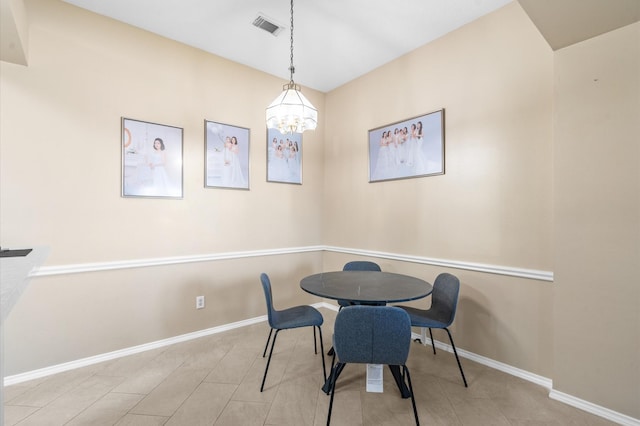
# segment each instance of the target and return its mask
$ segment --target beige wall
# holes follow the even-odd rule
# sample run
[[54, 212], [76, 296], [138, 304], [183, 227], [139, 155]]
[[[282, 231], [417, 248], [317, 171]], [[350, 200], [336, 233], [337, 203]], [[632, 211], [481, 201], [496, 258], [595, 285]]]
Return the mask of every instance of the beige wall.
[[[535, 269], [553, 270], [552, 224], [552, 137], [553, 53], [521, 8], [514, 3], [329, 93], [326, 100], [327, 114], [325, 152], [324, 242], [328, 245], [357, 248], [425, 257]], [[553, 366], [548, 352], [551, 346], [552, 283], [467, 272], [451, 271], [462, 278], [461, 306], [466, 320], [455, 321], [459, 347], [546, 377], [551, 377]], [[446, 153], [445, 175], [415, 179], [368, 183], [368, 130], [430, 112], [445, 107]], [[432, 280], [442, 268], [424, 267], [418, 274]], [[393, 265], [394, 270], [405, 270], [410, 265]]]
[[[640, 419], [632, 397], [638, 394], [638, 338], [637, 287], [623, 285], [640, 281], [637, 266], [621, 256], [638, 256], [639, 227], [637, 130], [610, 120], [593, 124], [593, 150], [582, 150], [581, 111], [588, 116], [591, 107], [573, 96], [572, 78], [593, 53], [603, 70], [601, 92], [586, 101], [599, 103], [596, 118], [607, 112], [601, 104], [621, 102], [616, 114], [633, 108], [633, 97], [610, 81], [614, 74], [621, 87], [639, 87], [631, 71], [617, 72], [619, 59], [628, 56], [637, 69], [639, 53], [625, 50], [637, 32], [636, 26], [554, 54], [516, 2], [327, 94], [304, 90], [320, 111], [320, 128], [304, 135], [304, 185], [266, 184], [264, 110], [282, 85], [279, 79], [55, 1], [31, 0], [26, 2], [30, 20], [29, 68], [0, 62], [0, 228], [3, 246], [34, 244], [52, 246], [47, 267], [323, 245], [471, 263], [556, 272], [556, 283], [449, 268], [461, 279], [460, 313], [453, 329], [459, 348], [555, 380], [559, 390]], [[313, 302], [298, 289], [299, 277], [324, 269], [336, 269], [355, 256], [329, 251], [253, 257], [35, 278], [5, 326], [6, 374], [11, 375], [263, 315], [265, 303], [256, 277], [267, 270], [276, 284], [276, 305]], [[183, 200], [126, 199], [120, 198], [120, 116], [184, 127], [185, 196]], [[446, 175], [368, 184], [367, 130], [445, 107], [446, 111]], [[251, 191], [203, 189], [203, 119], [251, 128]], [[621, 151], [607, 149], [607, 172], [589, 175], [590, 186], [584, 188], [579, 174], [587, 163], [601, 164], [594, 134], [611, 132], [625, 142]], [[430, 280], [447, 268], [378, 257], [382, 269], [418, 275]], [[571, 197], [587, 193], [592, 185], [600, 191], [583, 223], [585, 209]], [[615, 234], [623, 243], [602, 246], [601, 235], [615, 224], [630, 232]], [[584, 256], [574, 253], [575, 241], [581, 242], [586, 228], [588, 242], [603, 249]], [[606, 312], [608, 324], [589, 323], [584, 314]], [[614, 299], [598, 291], [604, 279], [621, 295]], [[201, 293], [207, 296], [207, 309], [196, 312], [193, 298]], [[584, 293], [584, 262], [591, 266], [590, 291]], [[614, 259], [613, 281], [601, 263]], [[616, 366], [602, 360], [616, 349]], [[596, 353], [597, 339], [606, 336], [606, 347]], [[622, 157], [624, 169], [612, 167]], [[621, 378], [622, 366], [627, 366], [628, 377]]]
[[[48, 264], [53, 265], [306, 245], [321, 243], [320, 229], [322, 181], [311, 177], [322, 175], [322, 129], [304, 136], [304, 186], [266, 184], [266, 133], [263, 108], [281, 91], [281, 81], [265, 74], [59, 2], [37, 0], [26, 4], [31, 18], [31, 62], [28, 68], [2, 62], [2, 123], [3, 185], [2, 244], [8, 246], [26, 241], [40, 241], [54, 246]], [[184, 201], [120, 198], [120, 120], [121, 116], [184, 128]], [[251, 128], [250, 164], [251, 191], [226, 191], [204, 188], [204, 119]], [[324, 113], [322, 94], [306, 89], [309, 99]], [[273, 222], [285, 222], [281, 227], [272, 226]]]
[[[327, 99], [325, 200], [325, 243], [457, 260], [548, 270], [552, 270], [552, 207], [551, 120], [553, 57], [552, 52], [524, 12], [514, 3], [390, 63], [328, 94]], [[442, 176], [368, 184], [368, 130], [443, 108], [445, 112], [446, 173]]]
[[556, 94], [554, 172], [556, 251], [554, 297], [554, 388], [640, 419], [640, 22], [558, 51], [555, 56], [555, 78]]
[[[158, 341], [210, 328], [265, 315], [265, 301], [258, 278], [261, 272], [267, 272], [272, 280], [276, 308], [315, 301], [311, 297], [305, 298], [296, 283], [303, 277], [321, 269], [321, 255], [317, 253], [305, 253], [295, 255], [184, 264], [66, 275], [58, 277], [40, 277], [33, 280], [14, 309], [5, 325], [5, 375], [12, 375]], [[206, 307], [202, 310], [195, 310], [196, 295], [206, 295]]]
[[[263, 109], [280, 93], [282, 80], [57, 1], [37, 0], [26, 3], [30, 21], [29, 67], [1, 62], [0, 110], [1, 114], [0, 221], [2, 247], [45, 245], [52, 248], [44, 267], [131, 261], [317, 245], [321, 243], [323, 148], [323, 129], [305, 134], [303, 144], [303, 185], [266, 183], [266, 132]], [[321, 252], [305, 254], [120, 270], [36, 278], [5, 324], [6, 375], [24, 372], [265, 314], [264, 299], [257, 275], [263, 271], [273, 273], [276, 302], [293, 303], [313, 300], [294, 288], [298, 278], [321, 269]], [[120, 198], [121, 160], [120, 123], [121, 116], [184, 128], [184, 200]], [[250, 191], [204, 188], [204, 119], [251, 128]], [[305, 93], [324, 118], [324, 94], [305, 89]], [[195, 312], [195, 296], [206, 295], [207, 309]], [[277, 291], [287, 278], [287, 290]]]

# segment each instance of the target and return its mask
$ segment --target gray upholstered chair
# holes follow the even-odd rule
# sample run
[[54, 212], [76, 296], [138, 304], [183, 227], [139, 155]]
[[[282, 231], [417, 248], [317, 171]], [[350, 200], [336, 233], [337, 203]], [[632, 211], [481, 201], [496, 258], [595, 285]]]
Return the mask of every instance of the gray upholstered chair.
[[[342, 271], [376, 271], [380, 272], [381, 270], [380, 266], [374, 262], [368, 261], [350, 261], [345, 264]], [[344, 307], [354, 304], [347, 300], [337, 299], [341, 310]]]
[[428, 328], [432, 344], [434, 354], [436, 353], [435, 346], [432, 334], [432, 328], [443, 329], [447, 332], [465, 387], [467, 387], [467, 382], [456, 349], [451, 333], [448, 328], [453, 323], [456, 313], [459, 294], [460, 282], [456, 276], [448, 273], [441, 273], [435, 280], [432, 293], [432, 301], [430, 309], [423, 310], [412, 307], [399, 306], [409, 314], [412, 327], [417, 327]]
[[262, 273], [260, 277], [265, 296], [267, 308], [268, 321], [271, 328], [265, 348], [262, 356], [265, 357], [273, 331], [276, 330], [271, 346], [260, 390], [263, 391], [264, 386], [270, 362], [278, 333], [282, 330], [304, 327], [313, 327], [314, 337], [314, 350], [317, 355], [316, 328], [318, 329], [320, 341], [323, 372], [323, 383], [326, 379], [326, 369], [324, 357], [324, 352], [321, 327], [323, 323], [323, 316], [318, 310], [311, 306], [304, 305], [292, 307], [282, 310], [276, 310], [273, 305], [271, 283], [267, 274]]
[[402, 367], [402, 382], [406, 377], [413, 408], [416, 424], [420, 425], [412, 386], [409, 371], [406, 364], [411, 342], [411, 324], [408, 314], [400, 308], [389, 306], [377, 306], [356, 305], [346, 307], [339, 311], [335, 320], [333, 341], [334, 353], [330, 375], [330, 382], [329, 386], [331, 394], [326, 425], [330, 424], [331, 414], [337, 381], [346, 364], [352, 363], [365, 364], [381, 364]]

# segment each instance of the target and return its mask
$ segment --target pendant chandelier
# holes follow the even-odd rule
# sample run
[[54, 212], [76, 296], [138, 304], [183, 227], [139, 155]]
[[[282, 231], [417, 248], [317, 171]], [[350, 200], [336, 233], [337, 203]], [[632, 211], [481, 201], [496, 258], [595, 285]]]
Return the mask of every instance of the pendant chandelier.
[[293, 63], [293, 32], [294, 28], [293, 15], [293, 0], [291, 0], [291, 17], [290, 26], [291, 32], [290, 41], [291, 45], [290, 50], [290, 79], [289, 83], [283, 86], [283, 92], [266, 108], [266, 120], [267, 128], [273, 129], [277, 129], [282, 133], [302, 133], [306, 130], [314, 130], [317, 125], [317, 111], [315, 108], [300, 91], [300, 86], [294, 83], [293, 78], [293, 74], [295, 70]]

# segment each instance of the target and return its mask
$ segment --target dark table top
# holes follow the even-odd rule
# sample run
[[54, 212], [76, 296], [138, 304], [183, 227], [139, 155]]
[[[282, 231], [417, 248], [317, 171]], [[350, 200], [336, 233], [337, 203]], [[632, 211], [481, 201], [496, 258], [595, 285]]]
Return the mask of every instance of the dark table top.
[[406, 275], [387, 272], [361, 271], [336, 271], [316, 274], [303, 278], [300, 283], [301, 288], [308, 293], [325, 298], [346, 300], [363, 303], [391, 303], [407, 301], [423, 298], [432, 292], [432, 285], [421, 279]]

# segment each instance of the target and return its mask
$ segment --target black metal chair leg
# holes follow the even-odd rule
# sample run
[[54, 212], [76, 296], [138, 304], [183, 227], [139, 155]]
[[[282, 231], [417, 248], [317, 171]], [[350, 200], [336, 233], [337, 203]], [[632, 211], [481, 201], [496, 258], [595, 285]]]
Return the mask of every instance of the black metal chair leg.
[[433, 329], [429, 328], [429, 332], [432, 345], [434, 355], [436, 352], [434, 340], [432, 334], [432, 330]]
[[266, 353], [271, 337], [273, 332], [273, 328], [271, 328], [270, 331], [267, 342], [266, 343], [265, 348], [263, 352], [263, 359], [266, 355]]
[[[330, 375], [327, 379], [327, 380], [331, 380], [333, 377], [333, 372], [335, 365], [335, 359], [336, 361], [335, 353], [332, 357], [331, 367], [330, 371]], [[330, 391], [331, 390], [330, 387], [326, 390]]]
[[406, 376], [411, 397], [412, 404], [417, 426], [419, 426], [419, 421], [417, 409], [413, 390], [409, 371], [405, 364], [404, 366], [403, 364], [403, 379]]
[[[330, 387], [331, 391], [330, 401], [327, 419], [327, 426], [330, 426], [330, 421], [332, 410], [333, 403], [336, 384], [338, 377], [344, 368], [346, 364], [338, 363], [332, 370], [329, 387]], [[333, 366], [333, 360], [332, 363]]]
[[465, 387], [468, 387], [466, 379], [457, 353], [455, 345], [453, 341], [452, 336], [448, 329], [449, 328], [445, 328], [448, 334], [454, 353], [460, 371], [462, 376]]
[[[326, 381], [327, 376], [325, 363], [324, 352], [323, 342], [322, 335], [321, 327], [319, 325], [318, 328], [320, 340], [321, 350], [322, 365], [323, 367], [323, 381]], [[315, 331], [314, 332], [314, 343], [315, 341]], [[317, 355], [317, 350], [316, 353]], [[315, 326], [314, 329], [315, 330]]]
[[260, 390], [262, 393], [265, 382], [273, 351], [277, 337], [278, 334], [280, 330], [276, 330], [276, 332], [273, 339], [266, 366]]
[[315, 326], [311, 328], [313, 328], [314, 340], [314, 353], [317, 354], [317, 347], [316, 330], [316, 326]]

